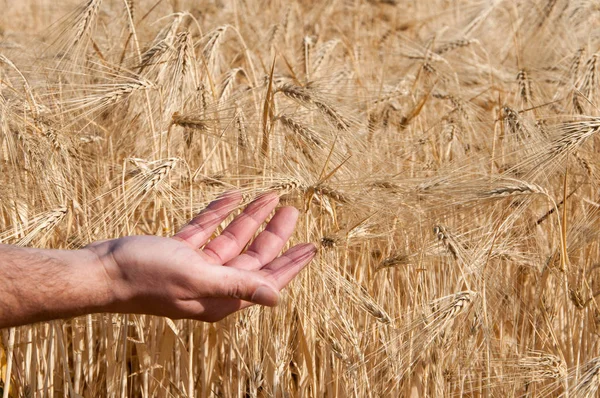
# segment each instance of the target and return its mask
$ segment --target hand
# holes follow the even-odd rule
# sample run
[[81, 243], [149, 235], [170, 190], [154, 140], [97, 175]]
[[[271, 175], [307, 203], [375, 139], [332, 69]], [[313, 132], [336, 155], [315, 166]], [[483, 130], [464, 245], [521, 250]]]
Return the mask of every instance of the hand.
[[108, 283], [116, 301], [108, 310], [116, 312], [140, 313], [164, 316], [176, 319], [189, 318], [212, 322], [220, 320], [238, 310], [257, 304], [272, 306], [277, 304], [279, 293], [314, 256], [316, 249], [312, 244], [297, 245], [277, 257], [294, 231], [299, 212], [291, 206], [278, 209], [266, 227], [244, 252], [246, 245], [278, 204], [278, 196], [274, 194], [264, 195], [253, 202], [225, 228], [219, 236], [206, 243], [219, 225], [241, 203], [241, 194], [234, 192], [225, 195], [212, 203], [171, 238], [148, 236], [133, 236], [91, 244], [85, 248], [96, 255], [105, 269]]

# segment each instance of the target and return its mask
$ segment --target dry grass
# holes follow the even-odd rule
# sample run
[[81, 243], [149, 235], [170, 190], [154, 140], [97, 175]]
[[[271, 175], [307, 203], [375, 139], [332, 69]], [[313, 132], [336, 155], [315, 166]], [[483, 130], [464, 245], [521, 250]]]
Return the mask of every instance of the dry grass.
[[324, 2], [91, 0], [82, 3], [27, 0], [3, 3], [0, 18], [0, 242], [56, 248], [76, 248], [94, 240], [132, 234], [169, 235], [224, 189], [239, 188], [248, 200], [261, 192], [274, 191], [303, 212], [293, 242], [312, 241], [321, 247], [318, 257], [286, 292], [279, 308], [253, 308], [214, 325], [144, 316], [100, 314], [1, 331], [0, 374], [3, 396], [23, 396], [378, 397], [412, 396], [593, 397], [600, 386], [599, 307], [600, 204], [597, 159], [600, 125], [598, 78], [598, 9], [594, 2], [558, 0], [492, 1], [334, 1]]

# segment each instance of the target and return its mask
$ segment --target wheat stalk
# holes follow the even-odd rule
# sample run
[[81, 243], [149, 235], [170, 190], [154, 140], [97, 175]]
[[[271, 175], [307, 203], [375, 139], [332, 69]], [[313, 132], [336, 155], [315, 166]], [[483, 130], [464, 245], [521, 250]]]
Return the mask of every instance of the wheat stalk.
[[142, 195], [143, 195], [150, 191], [158, 188], [160, 184], [164, 182], [170, 171], [176, 166], [179, 161], [179, 158], [171, 158], [161, 163], [160, 163], [150, 170], [146, 172], [146, 178], [141, 184]]
[[435, 50], [435, 53], [439, 55], [443, 55], [444, 54], [460, 48], [463, 48], [469, 46], [475, 42], [475, 40], [469, 39], [459, 39], [457, 40], [451, 41], [444, 44], [439, 47]]
[[192, 115], [183, 115], [178, 112], [173, 113], [171, 120], [173, 124], [179, 126], [186, 128], [204, 131], [207, 129], [207, 123], [205, 119], [201, 119], [196, 117]]
[[526, 377], [532, 381], [535, 381], [547, 379], [564, 379], [567, 373], [565, 361], [555, 355], [541, 352], [536, 355], [531, 355], [520, 357], [517, 363], [519, 371], [523, 372]]
[[68, 207], [63, 205], [34, 217], [26, 222], [25, 226], [16, 226], [11, 230], [6, 231], [0, 234], [0, 243], [12, 243], [21, 246], [26, 246], [28, 245], [41, 235], [49, 235], [56, 226], [64, 219], [68, 212]]
[[[583, 372], [577, 381], [575, 385], [571, 387], [568, 396], [579, 398], [587, 398], [596, 397], [598, 389], [600, 385], [600, 358], [594, 358], [582, 366]], [[563, 397], [568, 394], [564, 394], [560, 396]]]
[[531, 83], [528, 72], [524, 69], [520, 69], [517, 75], [517, 80], [519, 87], [519, 92], [522, 100], [524, 104], [530, 104], [532, 100], [532, 96]]
[[292, 118], [285, 115], [280, 115], [275, 118], [275, 120], [280, 122], [288, 129], [299, 136], [308, 143], [318, 148], [323, 148], [323, 143], [318, 137], [317, 133], [309, 127], [304, 125], [298, 121], [297, 121]]
[[507, 180], [514, 183], [500, 186], [486, 191], [481, 192], [478, 194], [480, 198], [489, 198], [506, 197], [518, 195], [528, 195], [535, 194], [548, 195], [547, 191], [542, 187], [536, 184], [530, 183], [525, 181], [508, 179], [510, 180]]
[[[59, 20], [58, 15], [67, 5], [25, 0], [3, 4], [0, 23], [0, 239], [6, 243], [77, 249], [95, 240], [135, 234], [169, 236], [225, 190], [239, 190], [243, 198], [238, 210], [266, 192], [281, 194], [280, 205], [298, 207], [297, 225], [285, 248], [307, 241], [321, 244], [317, 258], [282, 291], [278, 308], [252, 307], [215, 324], [129, 314], [100, 314], [19, 328], [0, 339], [0, 377], [9, 396], [277, 396], [378, 397], [427, 396], [545, 397], [597, 395], [597, 335], [600, 319], [596, 306], [600, 219], [596, 172], [598, 83], [597, 8], [593, 1], [551, 0], [427, 2], [369, 1], [328, 3], [244, 1], [223, 2], [82, 0], [74, 12]], [[11, 378], [5, 376], [8, 349], [12, 351]], [[257, 150], [264, 141], [269, 157]], [[568, 267], [557, 266], [568, 255]], [[265, 101], [266, 83], [273, 87]]]
[[96, 15], [98, 12], [102, 0], [88, 0], [87, 3], [78, 17], [78, 22], [74, 29], [75, 33], [71, 44], [68, 48], [72, 48], [78, 44], [82, 40], [84, 36], [88, 34], [95, 20]]

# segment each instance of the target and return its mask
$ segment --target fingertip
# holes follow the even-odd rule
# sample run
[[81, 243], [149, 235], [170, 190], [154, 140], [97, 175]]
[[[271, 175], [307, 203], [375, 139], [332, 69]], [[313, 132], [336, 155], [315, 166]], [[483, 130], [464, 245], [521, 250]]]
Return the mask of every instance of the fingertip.
[[217, 210], [221, 212], [224, 211], [232, 211], [239, 206], [242, 201], [242, 194], [238, 191], [228, 191], [219, 196], [209, 204], [207, 208], [201, 211], [200, 214], [201, 214], [207, 210]]
[[243, 198], [243, 196], [239, 190], [235, 189], [226, 191], [225, 192], [218, 196], [217, 200], [225, 200], [232, 201], [241, 202]]
[[309, 243], [308, 242], [306, 251], [307, 250], [309, 258], [307, 262], [307, 264], [315, 257], [318, 251], [318, 247], [312, 243]]
[[288, 250], [286, 254], [295, 258], [300, 258], [306, 255], [314, 256], [318, 250], [315, 244], [311, 243], [303, 243], [295, 246]]
[[[277, 209], [275, 214], [277, 216], [277, 220], [279, 220], [284, 223], [296, 226], [295, 225], [298, 219], [299, 215], [299, 210], [292, 206], [284, 206]], [[275, 220], [275, 215], [274, 217]]]
[[295, 263], [300, 265], [300, 269], [305, 268], [313, 259], [318, 252], [318, 248], [312, 243], [307, 243], [299, 245], [300, 247], [297, 252], [292, 255]]
[[297, 219], [300, 213], [298, 209], [296, 207], [292, 206], [286, 206], [281, 209], [288, 209], [285, 211], [289, 211], [291, 215], [293, 215]]
[[268, 192], [257, 197], [250, 203], [246, 207], [245, 213], [252, 214], [266, 208], [267, 208], [271, 211], [276, 208], [276, 207], [279, 202], [279, 197], [276, 193]]
[[278, 194], [275, 192], [268, 192], [255, 197], [257, 198], [253, 201], [256, 202], [260, 202], [269, 203], [276, 202], [278, 203], [280, 198]]
[[277, 306], [279, 299], [279, 293], [273, 288], [269, 286], [265, 285], [260, 285], [255, 291], [251, 298], [251, 302], [261, 305], [272, 307]]

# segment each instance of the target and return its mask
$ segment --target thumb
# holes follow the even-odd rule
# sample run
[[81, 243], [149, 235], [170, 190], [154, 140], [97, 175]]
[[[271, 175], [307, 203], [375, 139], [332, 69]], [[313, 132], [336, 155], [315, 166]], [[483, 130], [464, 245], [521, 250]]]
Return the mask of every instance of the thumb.
[[213, 281], [214, 285], [212, 290], [214, 298], [234, 298], [261, 305], [268, 306], [276, 306], [279, 298], [279, 292], [268, 279], [256, 272], [242, 270], [224, 266], [221, 266], [214, 269], [215, 273]]

